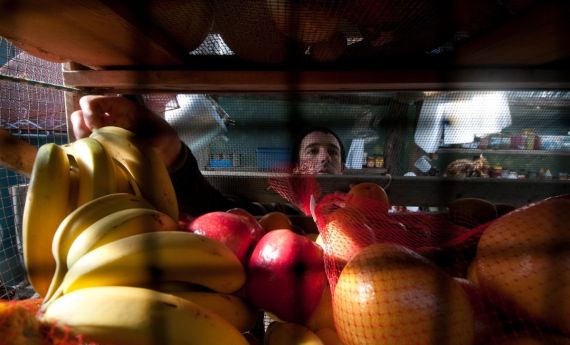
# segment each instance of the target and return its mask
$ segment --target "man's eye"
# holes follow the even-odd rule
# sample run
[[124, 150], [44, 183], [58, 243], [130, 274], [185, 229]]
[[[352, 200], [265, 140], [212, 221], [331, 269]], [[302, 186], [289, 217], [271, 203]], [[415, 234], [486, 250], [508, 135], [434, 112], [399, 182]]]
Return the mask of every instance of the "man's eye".
[[313, 148], [309, 150], [309, 154], [315, 155], [319, 153], [319, 150], [317, 148]]
[[328, 153], [330, 156], [334, 156], [335, 157], [339, 155], [337, 154], [339, 154], [337, 150], [329, 150]]

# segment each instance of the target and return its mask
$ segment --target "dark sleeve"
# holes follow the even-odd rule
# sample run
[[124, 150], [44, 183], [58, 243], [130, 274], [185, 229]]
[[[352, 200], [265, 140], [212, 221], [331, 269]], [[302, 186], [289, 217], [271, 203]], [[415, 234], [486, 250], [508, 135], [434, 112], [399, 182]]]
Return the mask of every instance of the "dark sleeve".
[[225, 211], [233, 207], [241, 207], [239, 202], [231, 198], [224, 195], [212, 186], [202, 174], [195, 158], [187, 146], [183, 143], [180, 155], [170, 169], [170, 175], [177, 197], [180, 212], [186, 213], [193, 216], [197, 216], [208, 212], [217, 211]]
[[170, 169], [170, 175], [177, 197], [180, 212], [195, 216], [214, 211], [226, 211], [232, 208], [240, 207], [246, 210], [253, 215], [260, 216], [272, 211], [279, 211], [289, 214], [301, 214], [296, 208], [290, 205], [270, 204], [264, 204], [248, 200], [244, 200], [236, 196], [225, 195], [212, 186], [202, 174], [198, 166], [197, 162], [190, 149], [183, 142], [181, 153]]

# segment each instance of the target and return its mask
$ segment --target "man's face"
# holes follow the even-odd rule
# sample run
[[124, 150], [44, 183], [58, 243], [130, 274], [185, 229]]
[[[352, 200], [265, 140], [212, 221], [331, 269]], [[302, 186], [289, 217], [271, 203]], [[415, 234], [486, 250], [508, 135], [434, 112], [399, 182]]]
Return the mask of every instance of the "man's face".
[[299, 158], [299, 165], [297, 168], [298, 172], [309, 174], [341, 174], [343, 169], [340, 145], [335, 136], [329, 133], [317, 132], [312, 132], [303, 138], [300, 145]]

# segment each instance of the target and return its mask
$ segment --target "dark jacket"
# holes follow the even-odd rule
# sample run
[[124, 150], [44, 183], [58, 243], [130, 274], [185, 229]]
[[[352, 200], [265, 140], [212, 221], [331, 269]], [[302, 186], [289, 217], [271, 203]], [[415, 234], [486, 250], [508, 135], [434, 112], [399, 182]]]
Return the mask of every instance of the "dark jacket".
[[251, 200], [244, 200], [235, 196], [225, 195], [212, 186], [202, 174], [199, 168], [197, 161], [188, 147], [183, 143], [181, 152], [175, 163], [171, 167], [170, 176], [177, 196], [180, 212], [193, 216], [197, 216], [208, 212], [217, 211], [226, 211], [232, 208], [240, 207], [246, 210], [252, 214], [259, 216], [272, 211], [279, 211], [289, 214], [299, 214], [298, 210], [290, 204], [279, 203], [269, 204], [264, 204]]

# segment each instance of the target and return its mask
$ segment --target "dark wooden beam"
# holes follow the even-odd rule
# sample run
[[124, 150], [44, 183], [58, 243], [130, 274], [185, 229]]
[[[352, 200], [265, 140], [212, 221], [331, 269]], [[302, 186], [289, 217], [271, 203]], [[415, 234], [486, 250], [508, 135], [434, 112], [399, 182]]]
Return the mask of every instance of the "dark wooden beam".
[[294, 84], [289, 71], [209, 71], [187, 70], [158, 70], [136, 71], [129, 70], [69, 71], [64, 72], [64, 83], [69, 86], [87, 89], [97, 89], [101, 92], [126, 93], [161, 92], [264, 92], [347, 91], [410, 90], [499, 90], [528, 89], [570, 89], [570, 70], [528, 69], [507, 68], [497, 69], [471, 68], [461, 69], [431, 70], [340, 71], [310, 71], [296, 72]]
[[144, 30], [118, 14], [103, 1], [95, 0], [63, 0], [55, 1], [33, 0], [20, 0], [18, 1], [4, 1], [0, 9], [0, 35], [31, 54], [50, 61], [63, 62], [73, 61], [97, 69], [107, 66], [119, 66], [142, 65], [148, 66], [171, 65], [181, 65], [184, 59], [168, 41], [159, 39], [157, 34], [147, 22], [150, 29]]
[[464, 44], [458, 47], [454, 55], [454, 64], [466, 66], [538, 66], [570, 58], [570, 46], [568, 42], [570, 34], [570, 2], [563, 0], [561, 1], [542, 1], [540, 5], [535, 6], [532, 10], [488, 33], [466, 40]]
[[[446, 206], [455, 199], [465, 197], [473, 197], [486, 199], [494, 203], [509, 204], [517, 207], [552, 196], [570, 193], [570, 181], [548, 180], [518, 180], [483, 178], [459, 178], [383, 176], [373, 175], [329, 175], [316, 177], [323, 195], [339, 191], [347, 192], [350, 184], [354, 184], [367, 181], [374, 182], [386, 187], [392, 205], [422, 206]], [[206, 178], [217, 188], [225, 193], [239, 196], [247, 200], [263, 202], [284, 202], [284, 199], [269, 187], [269, 178], [288, 178], [285, 174], [278, 175], [266, 173], [215, 171], [204, 171]]]

